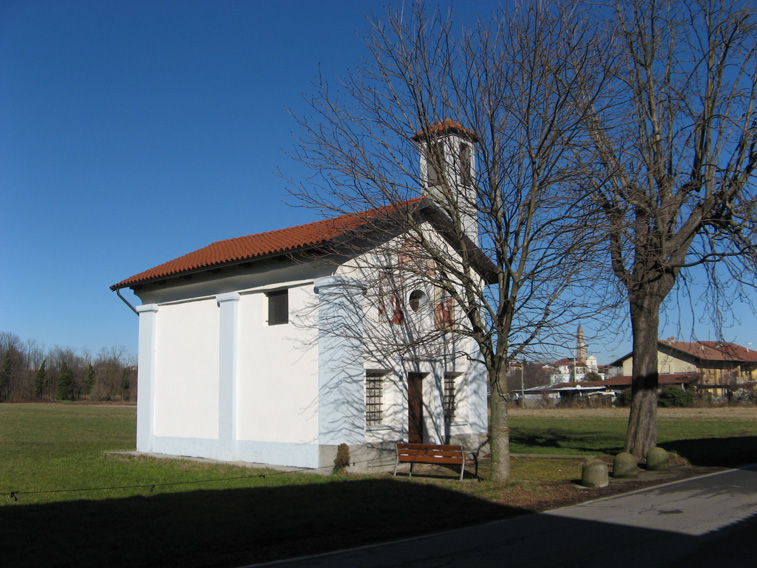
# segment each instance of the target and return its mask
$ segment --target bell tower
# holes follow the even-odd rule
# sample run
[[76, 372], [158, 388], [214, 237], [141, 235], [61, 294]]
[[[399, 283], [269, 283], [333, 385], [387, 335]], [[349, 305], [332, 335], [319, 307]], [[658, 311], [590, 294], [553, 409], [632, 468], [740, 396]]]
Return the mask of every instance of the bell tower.
[[581, 325], [579, 324], [577, 331], [576, 358], [578, 362], [582, 362], [585, 366], [586, 362], [587, 356], [586, 344], [584, 338], [584, 331]]
[[420, 155], [420, 169], [423, 186], [423, 195], [435, 201], [446, 212], [458, 211], [464, 231], [473, 242], [478, 244], [477, 202], [475, 184], [475, 145], [479, 140], [474, 132], [462, 126], [459, 122], [450, 119], [446, 119], [429, 125], [426, 129], [416, 132], [412, 139], [417, 144]]

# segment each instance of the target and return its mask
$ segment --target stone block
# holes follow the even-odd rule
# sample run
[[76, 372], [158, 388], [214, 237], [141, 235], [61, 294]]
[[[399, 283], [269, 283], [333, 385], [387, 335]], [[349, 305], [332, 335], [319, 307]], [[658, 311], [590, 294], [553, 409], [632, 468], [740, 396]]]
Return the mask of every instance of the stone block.
[[667, 451], [659, 447], [655, 447], [650, 450], [647, 456], [646, 465], [646, 469], [649, 471], [666, 471], [670, 468], [669, 459], [669, 455]]
[[636, 458], [630, 453], [626, 452], [623, 452], [615, 456], [613, 463], [613, 478], [634, 478], [638, 476], [638, 470]]
[[583, 465], [582, 472], [582, 485], [586, 487], [605, 487], [609, 485], [608, 467], [606, 463], [598, 459], [590, 459]]

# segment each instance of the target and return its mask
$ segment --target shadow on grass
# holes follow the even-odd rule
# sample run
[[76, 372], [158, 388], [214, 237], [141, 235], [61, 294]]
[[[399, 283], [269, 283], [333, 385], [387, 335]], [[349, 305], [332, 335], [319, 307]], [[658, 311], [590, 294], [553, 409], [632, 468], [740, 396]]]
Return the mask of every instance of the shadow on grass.
[[674, 451], [689, 461], [692, 465], [733, 467], [743, 465], [757, 463], [757, 436], [745, 436], [743, 437], [715, 438], [707, 438], [671, 441], [658, 444], [668, 451]]
[[557, 453], [572, 453], [599, 452], [609, 454], [615, 454], [623, 450], [622, 445], [612, 445], [606, 433], [580, 433], [553, 428], [535, 431], [532, 427], [524, 431], [517, 428], [512, 428], [510, 437], [511, 449], [514, 453], [521, 452], [530, 453], [536, 448], [557, 450]]
[[386, 479], [360, 479], [317, 484], [177, 493], [95, 501], [78, 501], [25, 506], [21, 502], [0, 508], [0, 548], [3, 565], [16, 566], [231, 566], [328, 551], [441, 530], [521, 514], [526, 511], [492, 503], [433, 485]]

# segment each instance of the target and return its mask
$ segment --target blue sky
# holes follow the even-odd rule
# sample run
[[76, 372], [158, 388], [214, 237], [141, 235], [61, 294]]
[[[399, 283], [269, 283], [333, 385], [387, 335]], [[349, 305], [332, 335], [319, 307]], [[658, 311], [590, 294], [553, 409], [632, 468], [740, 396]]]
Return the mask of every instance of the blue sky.
[[[287, 157], [296, 127], [289, 111], [305, 112], [303, 94], [314, 92], [311, 84], [320, 71], [329, 77], [356, 66], [365, 52], [362, 43], [371, 9], [383, 14], [385, 2], [323, 0], [278, 2], [109, 1], [0, 1], [0, 240], [3, 244], [3, 260], [0, 266], [0, 330], [15, 333], [23, 340], [34, 339], [47, 348], [58, 345], [98, 352], [102, 347], [121, 346], [136, 354], [137, 318], [108, 287], [136, 273], [216, 241], [317, 220], [317, 212], [286, 205], [286, 182], [276, 171], [295, 178], [308, 174]], [[608, 345], [589, 348], [603, 363], [630, 350], [627, 341], [608, 338]], [[751, 325], [729, 337], [744, 344], [757, 339], [757, 328]], [[457, 2], [456, 8], [469, 12], [476, 3]]]

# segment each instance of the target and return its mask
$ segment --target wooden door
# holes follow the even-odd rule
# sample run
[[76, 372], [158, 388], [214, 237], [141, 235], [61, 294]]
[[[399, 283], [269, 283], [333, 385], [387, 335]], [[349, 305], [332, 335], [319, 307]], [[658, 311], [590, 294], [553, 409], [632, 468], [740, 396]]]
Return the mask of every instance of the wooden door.
[[408, 443], [423, 443], [423, 381], [424, 374], [420, 373], [408, 373]]

